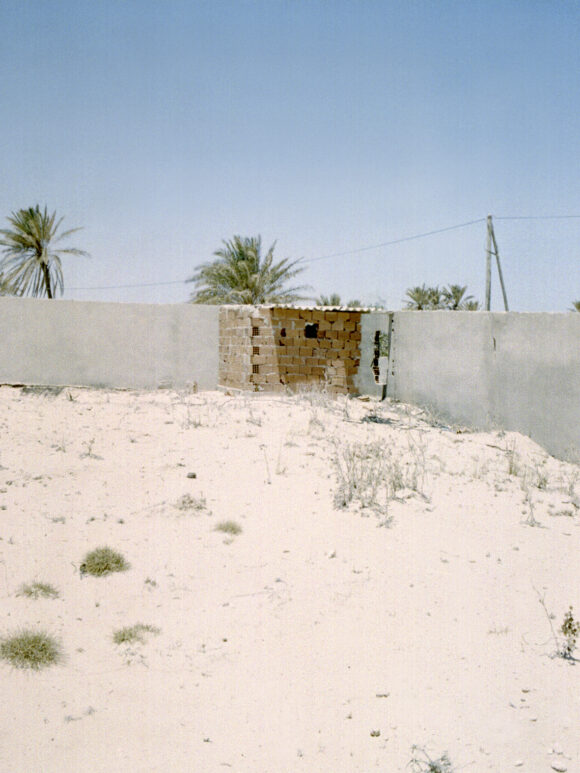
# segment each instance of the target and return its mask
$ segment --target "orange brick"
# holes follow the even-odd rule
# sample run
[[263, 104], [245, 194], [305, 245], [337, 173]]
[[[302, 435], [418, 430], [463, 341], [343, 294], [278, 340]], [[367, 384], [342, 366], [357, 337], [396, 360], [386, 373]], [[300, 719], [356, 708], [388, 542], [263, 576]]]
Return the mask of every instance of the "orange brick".
[[344, 329], [344, 324], [345, 324], [343, 319], [338, 319], [332, 323], [332, 330], [335, 331], [343, 331]]
[[338, 312], [325, 312], [325, 317], [329, 322], [333, 322], [337, 320], [339, 315]]
[[312, 318], [313, 312], [309, 310], [300, 310], [299, 313], [299, 318], [308, 321], [312, 320]]

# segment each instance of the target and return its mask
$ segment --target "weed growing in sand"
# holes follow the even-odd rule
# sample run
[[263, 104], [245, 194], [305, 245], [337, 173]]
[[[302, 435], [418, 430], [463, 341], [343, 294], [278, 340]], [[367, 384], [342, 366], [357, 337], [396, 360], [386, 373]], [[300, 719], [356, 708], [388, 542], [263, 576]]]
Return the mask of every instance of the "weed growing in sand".
[[22, 584], [17, 592], [16, 596], [21, 596], [32, 599], [47, 598], [55, 599], [59, 597], [59, 592], [55, 587], [47, 583], [39, 582], [34, 582], [29, 584]]
[[85, 451], [80, 454], [80, 458], [88, 458], [100, 460], [102, 459], [102, 457], [94, 453], [93, 449], [95, 442], [95, 438], [91, 438], [90, 440], [83, 442], [83, 446], [85, 447]]
[[561, 648], [561, 656], [567, 659], [574, 659], [573, 654], [576, 647], [578, 635], [580, 634], [580, 622], [575, 619], [573, 613], [573, 607], [570, 606], [564, 617], [564, 620], [560, 629], [560, 630], [564, 637], [564, 641]]
[[51, 636], [43, 632], [38, 632], [29, 629], [26, 629], [0, 640], [0, 657], [10, 663], [17, 668], [37, 670], [58, 663], [62, 660], [62, 653], [59, 643]]
[[81, 575], [88, 574], [98, 577], [107, 575], [111, 573], [125, 571], [129, 569], [130, 565], [121, 554], [105, 546], [97, 548], [86, 555], [83, 560], [80, 567]]
[[357, 443], [347, 444], [337, 446], [333, 461], [337, 477], [337, 487], [334, 497], [335, 506], [342, 509], [348, 507], [350, 503], [357, 502], [364, 508], [377, 507], [379, 491], [384, 481], [386, 461], [385, 451], [380, 443], [373, 443], [367, 444]]
[[198, 497], [193, 497], [189, 494], [184, 494], [174, 505], [174, 507], [182, 512], [196, 511], [197, 512], [205, 510], [207, 507], [207, 502], [205, 497], [203, 494]]
[[337, 508], [347, 508], [351, 502], [357, 503], [363, 508], [369, 508], [380, 514], [387, 514], [389, 501], [396, 497], [398, 490], [407, 489], [420, 493], [425, 481], [426, 457], [426, 449], [422, 437], [417, 440], [409, 439], [410, 462], [402, 463], [398, 458], [394, 458], [390, 449], [385, 450], [381, 442], [342, 444], [337, 443], [334, 459], [337, 483], [334, 499], [334, 503]]
[[515, 440], [514, 440], [507, 444], [506, 445], [505, 451], [507, 462], [508, 467], [507, 471], [510, 476], [518, 476], [520, 472], [519, 455], [516, 450], [516, 444]]
[[580, 635], [580, 622], [575, 619], [573, 613], [573, 608], [571, 605], [565, 614], [564, 619], [559, 631], [563, 637], [558, 636], [554, 628], [553, 622], [555, 615], [548, 610], [544, 596], [535, 589], [540, 603], [545, 613], [549, 623], [553, 640], [556, 647], [553, 657], [560, 657], [569, 660], [574, 661], [575, 659], [573, 654], [576, 648], [578, 636]]
[[222, 521], [216, 525], [215, 530], [228, 534], [236, 536], [242, 533], [242, 528], [237, 522], [230, 520]]
[[161, 632], [158, 627], [147, 624], [138, 623], [132, 626], [123, 628], [113, 633], [113, 642], [118, 645], [122, 644], [145, 643], [145, 634], [152, 634], [157, 635]]
[[446, 751], [439, 757], [435, 759], [430, 757], [424, 748], [413, 745], [412, 750], [413, 755], [407, 766], [411, 769], [412, 773], [453, 773], [453, 765]]
[[524, 477], [521, 486], [524, 493], [524, 502], [528, 507], [528, 515], [524, 523], [528, 525], [533, 527], [541, 525], [539, 521], [535, 518], [534, 511], [534, 505], [529, 487], [526, 482]]

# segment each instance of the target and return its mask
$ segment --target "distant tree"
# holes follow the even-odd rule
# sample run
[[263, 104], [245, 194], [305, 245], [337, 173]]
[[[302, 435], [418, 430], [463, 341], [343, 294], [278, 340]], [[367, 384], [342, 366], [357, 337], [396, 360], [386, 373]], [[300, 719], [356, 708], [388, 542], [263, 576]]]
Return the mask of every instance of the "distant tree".
[[466, 296], [467, 286], [454, 285], [450, 285], [442, 289], [437, 286], [433, 287], [427, 287], [424, 283], [423, 285], [410, 288], [406, 291], [406, 308], [416, 310], [438, 310], [442, 309], [451, 310], [479, 310], [479, 303], [470, 295]]
[[344, 305], [350, 308], [361, 307], [362, 303], [358, 300], [349, 300], [346, 304], [342, 304], [340, 295], [336, 293], [332, 293], [332, 294], [328, 296], [324, 295], [320, 295], [315, 301], [316, 306], [339, 306]]
[[466, 308], [466, 304], [474, 300], [472, 295], [466, 296], [467, 286], [463, 286], [452, 284], [443, 289], [442, 294], [444, 303], [449, 310], [463, 310]]
[[214, 252], [215, 260], [200, 265], [193, 276], [185, 281], [194, 283], [198, 287], [191, 295], [191, 302], [210, 305], [233, 304], [291, 303], [304, 298], [298, 293], [309, 288], [305, 286], [286, 287], [286, 283], [303, 271], [303, 267], [296, 268], [299, 260], [291, 261], [284, 259], [274, 263], [275, 241], [269, 249], [265, 256], [261, 256], [261, 237], [247, 237], [235, 236], [230, 241], [224, 240], [223, 247]]
[[20, 296], [27, 295], [38, 297], [46, 296], [52, 300], [56, 291], [62, 293], [64, 287], [61, 260], [61, 255], [88, 255], [78, 248], [60, 248], [54, 249], [54, 245], [81, 229], [75, 228], [58, 234], [58, 230], [64, 218], [56, 219], [56, 211], [49, 215], [47, 208], [42, 211], [37, 205], [28, 209], [22, 209], [12, 213], [8, 219], [12, 228], [0, 230], [0, 245], [4, 256], [0, 261], [0, 281], [2, 282], [3, 292]]
[[423, 285], [410, 288], [406, 291], [407, 300], [406, 303], [406, 308], [416, 310], [431, 310], [439, 308], [441, 296], [440, 291], [438, 287], [427, 287], [424, 283]]
[[573, 311], [580, 312], [580, 300], [577, 300], [572, 302], [572, 308], [569, 310]]

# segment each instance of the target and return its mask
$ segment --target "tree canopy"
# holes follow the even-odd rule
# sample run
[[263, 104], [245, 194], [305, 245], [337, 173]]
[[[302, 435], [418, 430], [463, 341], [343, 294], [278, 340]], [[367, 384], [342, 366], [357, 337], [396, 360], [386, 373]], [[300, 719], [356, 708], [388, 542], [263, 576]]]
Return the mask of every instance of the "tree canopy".
[[424, 285], [410, 288], [406, 291], [406, 308], [414, 310], [462, 310], [475, 311], [480, 309], [480, 303], [474, 299], [472, 295], [466, 295], [467, 286], [452, 284], [442, 289], [438, 286], [428, 287]]
[[75, 228], [57, 233], [64, 218], [56, 219], [56, 211], [49, 215], [46, 205], [43, 211], [37, 205], [28, 209], [20, 209], [7, 218], [12, 228], [0, 230], [0, 245], [4, 256], [0, 261], [0, 292], [19, 296], [28, 295], [53, 298], [56, 291], [63, 293], [64, 285], [61, 260], [61, 255], [88, 255], [78, 248], [60, 248], [54, 249], [54, 245], [81, 229]]
[[290, 261], [286, 258], [276, 262], [274, 260], [275, 241], [265, 255], [261, 255], [261, 237], [247, 237], [235, 236], [230, 240], [223, 240], [223, 246], [214, 252], [215, 260], [200, 265], [193, 276], [186, 281], [196, 284], [196, 289], [191, 295], [190, 300], [195, 303], [212, 304], [237, 304], [292, 303], [302, 299], [301, 292], [307, 290], [307, 285], [287, 287], [287, 283], [305, 269], [298, 266], [299, 260]]

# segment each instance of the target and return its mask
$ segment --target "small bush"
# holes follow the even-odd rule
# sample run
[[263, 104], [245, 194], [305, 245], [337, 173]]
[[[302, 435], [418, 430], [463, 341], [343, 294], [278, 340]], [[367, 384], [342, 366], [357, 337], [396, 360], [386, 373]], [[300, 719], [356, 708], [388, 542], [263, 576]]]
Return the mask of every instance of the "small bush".
[[407, 766], [411, 769], [412, 773], [453, 773], [453, 766], [446, 751], [436, 759], [431, 758], [424, 748], [413, 746], [412, 749], [413, 756]]
[[106, 546], [97, 548], [86, 555], [80, 567], [81, 574], [88, 574], [99, 577], [107, 575], [111, 573], [125, 571], [129, 569], [130, 565], [121, 554]]
[[0, 657], [10, 663], [17, 668], [37, 670], [62, 661], [62, 654], [60, 646], [56, 640], [48, 634], [26, 629], [20, 632], [0, 640]]
[[59, 591], [53, 586], [47, 583], [39, 582], [34, 582], [29, 584], [22, 584], [17, 592], [17, 596], [22, 596], [33, 599], [46, 598], [54, 599], [59, 597]]
[[184, 494], [174, 505], [175, 508], [183, 512], [194, 511], [201, 511], [207, 509], [207, 502], [205, 497], [203, 494], [198, 497], [193, 497], [189, 494]]
[[242, 528], [239, 524], [234, 521], [229, 520], [227, 521], [222, 521], [216, 525], [215, 530], [218, 531], [233, 535], [238, 535], [242, 532]]
[[572, 605], [564, 616], [564, 620], [560, 630], [564, 637], [564, 642], [561, 648], [562, 657], [569, 659], [573, 659], [573, 655], [577, 642], [577, 638], [580, 633], [580, 622], [574, 618]]
[[113, 633], [113, 640], [115, 644], [134, 643], [138, 642], [143, 644], [145, 640], [144, 634], [148, 633], [156, 635], [160, 633], [160, 629], [151, 625], [138, 623], [132, 626], [123, 628]]

